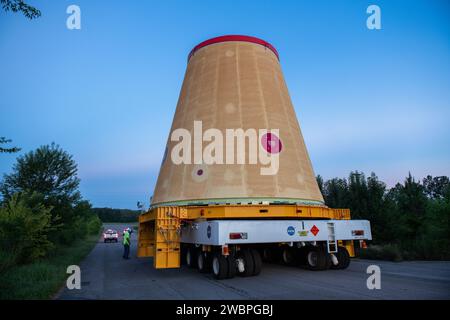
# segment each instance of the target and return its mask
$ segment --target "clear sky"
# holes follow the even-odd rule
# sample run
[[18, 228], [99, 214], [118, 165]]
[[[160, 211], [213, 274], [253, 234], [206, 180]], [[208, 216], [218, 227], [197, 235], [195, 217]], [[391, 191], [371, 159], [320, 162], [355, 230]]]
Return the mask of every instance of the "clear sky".
[[[189, 51], [202, 40], [225, 34], [244, 34], [262, 38], [277, 47], [286, 80], [316, 173], [328, 178], [347, 176], [350, 170], [373, 171], [390, 186], [401, 180], [410, 172], [418, 179], [428, 175], [450, 175], [450, 1], [362, 1], [185, 1], [27, 0], [42, 11], [42, 18], [31, 21], [18, 14], [0, 12], [0, 135], [13, 139], [14, 144], [22, 148], [21, 154], [53, 141], [73, 155], [78, 164], [82, 195], [96, 206], [134, 208], [137, 200], [148, 202], [154, 187], [183, 78]], [[371, 3], [381, 7], [382, 30], [368, 30], [366, 9]], [[68, 30], [66, 9], [71, 3], [81, 7], [81, 30]], [[16, 156], [1, 154], [0, 159], [0, 174], [10, 172]]]

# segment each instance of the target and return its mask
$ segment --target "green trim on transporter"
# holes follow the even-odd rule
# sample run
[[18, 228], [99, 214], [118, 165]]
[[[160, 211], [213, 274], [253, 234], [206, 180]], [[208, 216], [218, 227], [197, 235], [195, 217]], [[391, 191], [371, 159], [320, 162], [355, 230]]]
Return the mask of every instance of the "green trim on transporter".
[[265, 204], [278, 205], [295, 204], [302, 205], [325, 206], [324, 202], [313, 200], [298, 199], [288, 198], [279, 198], [261, 197], [256, 198], [227, 198], [205, 199], [198, 199], [178, 201], [172, 201], [152, 204], [151, 208], [166, 206], [194, 206], [217, 205], [267, 205]]

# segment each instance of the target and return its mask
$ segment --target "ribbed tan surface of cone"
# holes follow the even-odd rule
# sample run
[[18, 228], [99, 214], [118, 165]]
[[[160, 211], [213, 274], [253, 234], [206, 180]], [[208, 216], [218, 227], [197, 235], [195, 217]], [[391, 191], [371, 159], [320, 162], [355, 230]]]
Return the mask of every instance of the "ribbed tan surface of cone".
[[[228, 38], [227, 41], [213, 43], [196, 49], [190, 56], [170, 133], [179, 128], [187, 129], [194, 137], [194, 121], [201, 121], [203, 132], [210, 128], [217, 128], [225, 134], [225, 129], [279, 129], [279, 138], [281, 142], [281, 150], [279, 154], [279, 169], [275, 175], [262, 175], [260, 169], [265, 165], [257, 164], [212, 164], [174, 164], [171, 158], [171, 152], [178, 141], [171, 141], [170, 135], [152, 200], [152, 205], [203, 203], [231, 203], [276, 202], [305, 203], [323, 205], [323, 198], [317, 184], [311, 163], [282, 72], [276, 52], [267, 46], [247, 41], [231, 41], [235, 38]], [[203, 142], [203, 148], [209, 143]]]

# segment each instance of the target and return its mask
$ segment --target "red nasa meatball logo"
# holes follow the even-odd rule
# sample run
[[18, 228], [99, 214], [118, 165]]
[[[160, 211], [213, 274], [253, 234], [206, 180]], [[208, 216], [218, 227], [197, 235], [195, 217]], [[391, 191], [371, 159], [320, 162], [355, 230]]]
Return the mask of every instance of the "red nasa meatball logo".
[[261, 138], [261, 143], [263, 147], [268, 153], [272, 154], [276, 154], [280, 153], [283, 147], [281, 140], [276, 134], [272, 133], [268, 132], [270, 133], [265, 133]]

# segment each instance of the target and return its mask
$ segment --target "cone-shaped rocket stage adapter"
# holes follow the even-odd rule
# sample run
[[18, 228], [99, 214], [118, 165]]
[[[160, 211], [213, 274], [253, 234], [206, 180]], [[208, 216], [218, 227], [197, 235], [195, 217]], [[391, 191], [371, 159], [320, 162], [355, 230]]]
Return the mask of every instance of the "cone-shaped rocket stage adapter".
[[231, 35], [211, 39], [197, 45], [189, 54], [187, 68], [151, 205], [222, 204], [273, 203], [291, 203], [323, 205], [323, 198], [319, 189], [281, 69], [276, 49], [266, 41], [252, 37]]

